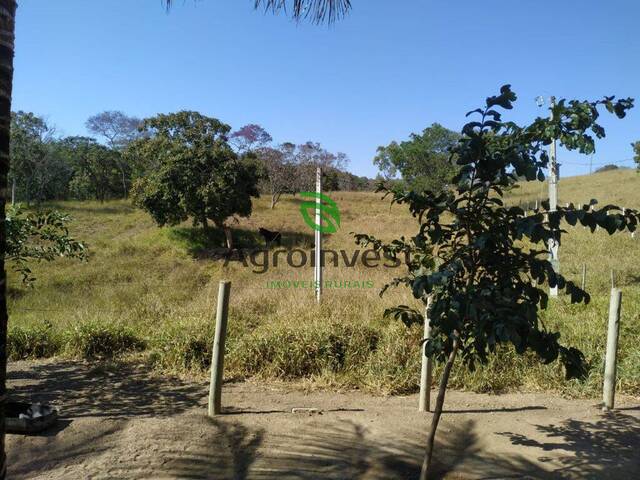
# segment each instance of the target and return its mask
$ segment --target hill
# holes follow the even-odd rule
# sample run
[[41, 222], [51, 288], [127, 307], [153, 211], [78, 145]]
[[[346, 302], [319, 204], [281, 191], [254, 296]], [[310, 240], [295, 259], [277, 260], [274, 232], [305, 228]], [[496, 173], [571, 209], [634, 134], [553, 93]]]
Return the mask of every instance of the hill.
[[[385, 307], [414, 303], [408, 291], [393, 289], [381, 299], [377, 293], [401, 269], [365, 266], [360, 252], [353, 267], [349, 267], [357, 249], [349, 232], [370, 233], [386, 239], [411, 234], [416, 225], [407, 212], [372, 193], [338, 192], [331, 194], [342, 212], [340, 230], [326, 237], [324, 248], [335, 250], [339, 266], [327, 265], [324, 278], [332, 283], [325, 289], [322, 306], [315, 304], [309, 283], [313, 278], [313, 268], [289, 266], [286, 253], [276, 255], [277, 246], [244, 260], [221, 260], [222, 235], [215, 231], [206, 233], [187, 224], [172, 228], [157, 228], [146, 214], [125, 202], [61, 202], [54, 206], [73, 215], [72, 234], [90, 244], [90, 261], [81, 264], [63, 259], [33, 267], [37, 279], [34, 289], [22, 286], [17, 275], [10, 275], [10, 314], [9, 353], [12, 359], [47, 357], [57, 355], [98, 359], [110, 357], [141, 359], [158, 369], [198, 375], [206, 371], [210, 360], [217, 282], [224, 278], [232, 280], [227, 366], [229, 376], [304, 380], [311, 387], [363, 388], [376, 392], [408, 392], [418, 388], [420, 331], [381, 317]], [[634, 260], [640, 257], [640, 238], [621, 233], [610, 236], [602, 230], [592, 235], [581, 227], [571, 228], [560, 250], [561, 268], [566, 276], [579, 282], [583, 264], [587, 265], [587, 287], [593, 298], [588, 306], [576, 306], [561, 298], [554, 301], [542, 317], [549, 326], [559, 325], [565, 342], [583, 349], [592, 367], [587, 383], [565, 382], [557, 364], [542, 366], [505, 348], [486, 366], [472, 373], [460, 367], [455, 370], [452, 386], [479, 391], [526, 390], [554, 390], [573, 395], [596, 396], [601, 388], [611, 270], [623, 292], [622, 325], [620, 344], [619, 385], [623, 392], [640, 395], [640, 351], [636, 340], [640, 332], [640, 270]], [[300, 249], [288, 259], [296, 266], [312, 248], [313, 232], [302, 220], [299, 197], [286, 197], [271, 211], [266, 197], [255, 202], [253, 215], [233, 225], [238, 246], [247, 249], [265, 245], [258, 231], [260, 227], [281, 232], [284, 246]], [[640, 176], [632, 171], [610, 171], [595, 175], [560, 179], [560, 202], [586, 203], [592, 198], [640, 209]], [[511, 205], [534, 200], [547, 186], [536, 182], [511, 191], [507, 200]]]

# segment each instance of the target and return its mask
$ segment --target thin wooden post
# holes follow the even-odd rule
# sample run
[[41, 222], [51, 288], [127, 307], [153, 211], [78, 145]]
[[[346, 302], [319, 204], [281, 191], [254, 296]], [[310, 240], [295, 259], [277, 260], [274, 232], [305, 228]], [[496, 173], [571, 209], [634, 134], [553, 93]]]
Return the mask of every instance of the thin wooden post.
[[610, 301], [607, 338], [607, 345], [605, 361], [604, 386], [603, 387], [603, 410], [609, 410], [614, 408], [615, 387], [616, 383], [617, 354], [622, 293], [620, 289], [612, 288]]
[[615, 272], [612, 268], [610, 275], [611, 279], [611, 289], [616, 288], [616, 279]]
[[322, 234], [321, 230], [322, 220], [321, 210], [322, 204], [320, 196], [322, 192], [322, 171], [320, 167], [317, 167], [316, 174], [316, 198], [315, 221], [316, 225], [315, 236], [315, 263], [314, 276], [315, 284], [316, 302], [320, 304], [322, 292]]
[[582, 269], [582, 276], [581, 289], [585, 291], [586, 283], [587, 267], [586, 263], [584, 263]]
[[[430, 411], [430, 391], [432, 380], [432, 358], [425, 355], [424, 349], [425, 345], [424, 342], [421, 346], [421, 376], [420, 383], [419, 406], [419, 411], [421, 412]], [[425, 341], [431, 338], [431, 330], [430, 321], [428, 315], [429, 309], [431, 305], [431, 297], [428, 297], [424, 317], [424, 339]]]
[[212, 356], [210, 388], [208, 406], [208, 415], [213, 416], [221, 413], [221, 398], [223, 378], [225, 345], [228, 314], [228, 310], [231, 282], [229, 281], [220, 281], [218, 295], [215, 332]]

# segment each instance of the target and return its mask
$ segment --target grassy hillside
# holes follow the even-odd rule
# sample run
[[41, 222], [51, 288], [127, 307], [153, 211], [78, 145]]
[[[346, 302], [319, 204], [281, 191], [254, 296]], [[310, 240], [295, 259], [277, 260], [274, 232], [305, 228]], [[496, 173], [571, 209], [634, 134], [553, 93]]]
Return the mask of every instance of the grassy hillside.
[[[283, 255], [263, 274], [262, 258], [256, 258], [258, 267], [235, 260], [225, 264], [217, 248], [223, 245], [222, 235], [215, 231], [207, 234], [186, 224], [173, 228], [157, 228], [147, 215], [124, 202], [64, 202], [55, 206], [73, 216], [72, 234], [88, 243], [92, 255], [86, 263], [63, 260], [35, 266], [36, 284], [33, 290], [22, 286], [17, 275], [10, 275], [10, 358], [67, 355], [93, 358], [119, 354], [140, 357], [163, 369], [198, 375], [208, 369], [218, 280], [225, 278], [232, 281], [228, 351], [228, 376], [233, 377], [260, 376], [268, 378], [303, 379], [311, 386], [356, 387], [378, 392], [402, 392], [414, 390], [418, 382], [420, 329], [407, 330], [402, 324], [382, 319], [382, 311], [390, 305], [415, 303], [407, 291], [393, 290], [380, 299], [378, 290], [401, 269], [367, 268], [359, 262], [355, 268], [327, 266], [324, 280], [350, 282], [351, 288], [326, 288], [322, 305], [316, 306], [311, 288], [270, 288], [276, 281], [313, 280], [313, 268], [291, 268]], [[540, 366], [530, 358], [518, 358], [506, 348], [489, 365], [473, 373], [457, 368], [452, 382], [455, 387], [483, 391], [552, 389], [575, 395], [597, 395], [601, 386], [611, 269], [623, 291], [619, 377], [621, 391], [640, 395], [640, 349], [637, 344], [640, 332], [640, 238], [632, 239], [628, 233], [610, 236], [602, 230], [592, 234], [581, 227], [571, 228], [560, 250], [562, 273], [577, 281], [584, 262], [588, 268], [587, 286], [594, 300], [587, 306], [572, 306], [563, 298], [553, 301], [543, 320], [559, 327], [565, 342], [582, 348], [591, 363], [591, 375], [586, 383], [565, 382], [558, 365]], [[366, 232], [388, 239], [412, 233], [417, 225], [401, 206], [391, 206], [376, 194], [339, 192], [331, 195], [341, 208], [342, 220], [340, 231], [326, 238], [324, 248], [345, 250], [350, 257], [356, 249], [350, 232]], [[253, 215], [233, 227], [238, 246], [247, 248], [264, 244], [257, 231], [260, 226], [282, 232], [284, 246], [312, 249], [312, 231], [305, 225], [299, 211], [300, 198], [287, 197], [271, 211], [266, 197], [255, 202]], [[640, 209], [640, 176], [631, 171], [615, 171], [560, 180], [560, 201], [582, 203], [592, 198]], [[508, 202], [514, 204], [536, 198], [544, 185], [534, 183], [512, 191]]]

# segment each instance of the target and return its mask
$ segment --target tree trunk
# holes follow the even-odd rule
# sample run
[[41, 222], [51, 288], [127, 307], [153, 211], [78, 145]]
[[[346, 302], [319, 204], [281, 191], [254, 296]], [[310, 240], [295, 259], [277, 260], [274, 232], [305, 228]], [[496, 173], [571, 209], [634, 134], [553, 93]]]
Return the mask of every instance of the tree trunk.
[[274, 209], [275, 206], [277, 201], [276, 196], [276, 194], [272, 194], [271, 196], [271, 200], [270, 209]]
[[6, 369], [7, 365], [6, 350], [8, 316], [6, 298], [6, 279], [5, 264], [6, 240], [5, 209], [7, 200], [8, 186], [7, 182], [10, 165], [10, 136], [11, 102], [13, 75], [16, 0], [0, 0], [0, 213], [0, 346], [0, 479], [6, 479], [5, 428], [5, 409], [7, 393], [6, 388]]
[[225, 235], [227, 247], [230, 251], [233, 250], [233, 241], [232, 232], [230, 227], [226, 225], [223, 225], [223, 228]]
[[428, 480], [431, 463], [436, 432], [442, 412], [448, 380], [453, 366], [459, 345], [459, 340], [456, 336], [453, 343], [453, 348], [449, 356], [445, 365], [439, 387], [438, 394], [429, 433], [421, 471], [420, 480]]
[[125, 200], [128, 196], [128, 195], [126, 183], [126, 178], [125, 171], [123, 167], [121, 167], [122, 178], [122, 182], [124, 198]]

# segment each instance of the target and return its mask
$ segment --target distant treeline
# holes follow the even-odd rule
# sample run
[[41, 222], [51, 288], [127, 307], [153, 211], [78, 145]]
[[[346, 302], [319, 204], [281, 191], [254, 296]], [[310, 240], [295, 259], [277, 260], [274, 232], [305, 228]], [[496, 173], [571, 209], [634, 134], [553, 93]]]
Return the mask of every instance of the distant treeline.
[[[144, 120], [116, 111], [106, 111], [90, 117], [85, 126], [92, 136], [61, 136], [43, 117], [30, 112], [12, 112], [11, 131], [11, 166], [9, 181], [13, 200], [28, 203], [39, 203], [44, 201], [73, 199], [82, 200], [94, 199], [100, 201], [127, 197], [136, 179], [144, 176], [149, 166], [136, 161], [136, 156], [127, 154], [127, 147], [135, 140], [149, 134], [142, 127]], [[259, 125], [247, 125], [230, 134], [224, 141], [229, 143], [239, 156], [255, 158], [258, 171], [260, 193], [270, 195], [272, 204], [276, 203], [282, 193], [292, 193], [313, 188], [316, 165], [324, 168], [324, 190], [373, 190], [376, 181], [346, 171], [347, 158], [345, 154], [328, 152], [319, 143], [309, 142], [299, 145], [288, 143], [273, 145], [271, 136]]]

